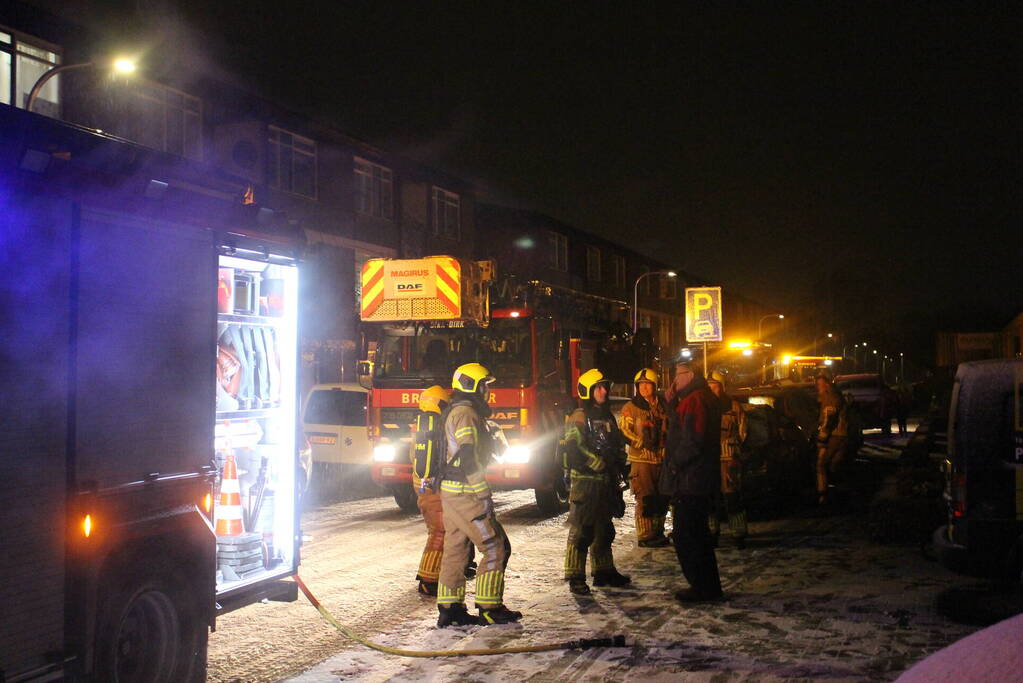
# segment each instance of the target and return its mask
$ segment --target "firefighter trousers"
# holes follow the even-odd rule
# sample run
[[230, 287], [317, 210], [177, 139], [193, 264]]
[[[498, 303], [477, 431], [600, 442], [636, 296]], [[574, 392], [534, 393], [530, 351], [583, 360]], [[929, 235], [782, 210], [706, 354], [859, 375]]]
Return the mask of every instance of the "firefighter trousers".
[[817, 491], [821, 501], [826, 496], [829, 483], [833, 485], [835, 476], [841, 473], [846, 453], [847, 436], [830, 436], [826, 442], [818, 443], [816, 468]]
[[493, 608], [503, 604], [505, 571], [511, 552], [511, 545], [506, 533], [492, 512], [487, 512], [483, 502], [471, 492], [455, 493], [442, 490], [440, 494], [443, 510], [444, 542], [438, 587], [437, 605], [463, 604], [465, 600], [465, 571], [473, 544], [481, 554], [477, 570], [475, 604], [477, 608]]
[[740, 460], [734, 457], [720, 460], [721, 480], [721, 494], [717, 497], [715, 509], [711, 511], [710, 520], [710, 530], [713, 536], [720, 535], [720, 519], [723, 514], [728, 520], [731, 533], [735, 538], [744, 538], [748, 533], [748, 526], [747, 515], [742, 494], [742, 484], [743, 466]]
[[611, 494], [608, 483], [601, 478], [588, 479], [572, 478], [568, 522], [569, 528], [564, 567], [564, 580], [585, 579], [587, 554], [592, 554], [591, 570], [593, 574], [615, 568], [611, 548], [615, 533], [609, 501]]
[[658, 488], [661, 467], [660, 463], [630, 462], [629, 484], [636, 501], [635, 520], [637, 539], [641, 541], [659, 538], [664, 536], [664, 528], [668, 501], [667, 497], [661, 495]]
[[418, 494], [417, 504], [422, 515], [427, 529], [427, 541], [420, 562], [417, 577], [421, 582], [436, 583], [439, 578], [444, 544], [445, 530], [443, 519], [443, 509], [440, 494], [429, 490]]

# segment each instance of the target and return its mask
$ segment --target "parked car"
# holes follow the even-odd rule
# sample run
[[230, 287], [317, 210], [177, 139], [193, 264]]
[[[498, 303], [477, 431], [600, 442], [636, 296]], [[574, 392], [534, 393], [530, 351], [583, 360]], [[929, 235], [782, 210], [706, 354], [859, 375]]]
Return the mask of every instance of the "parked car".
[[343, 481], [349, 481], [357, 477], [368, 478], [368, 471], [373, 462], [372, 447], [368, 437], [366, 412], [368, 391], [360, 385], [353, 383], [316, 384], [307, 395], [302, 414], [303, 431], [311, 450], [312, 468], [310, 485], [318, 494], [320, 498], [339, 492]]
[[880, 375], [875, 373], [861, 373], [836, 376], [834, 383], [839, 392], [856, 407], [865, 428], [890, 426], [892, 418], [896, 417], [899, 398], [897, 393], [885, 384]]
[[1023, 387], [1023, 359], [979, 361], [961, 364], [958, 368], [952, 392], [947, 433], [948, 455], [944, 465], [948, 521], [933, 533], [933, 544], [939, 560], [951, 568], [972, 573], [993, 574], [1017, 583], [1023, 573]]
[[747, 422], [747, 436], [742, 449], [745, 468], [744, 494], [750, 507], [772, 510], [799, 502], [804, 499], [813, 486], [814, 447], [812, 438], [816, 425], [817, 405], [810, 385], [788, 385], [783, 387], [769, 386], [736, 390], [732, 395], [743, 403]]

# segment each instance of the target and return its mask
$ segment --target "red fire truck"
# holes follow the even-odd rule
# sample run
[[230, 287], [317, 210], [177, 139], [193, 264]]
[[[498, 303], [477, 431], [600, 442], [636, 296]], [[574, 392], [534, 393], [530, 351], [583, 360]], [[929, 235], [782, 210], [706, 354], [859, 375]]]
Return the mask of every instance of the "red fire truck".
[[[631, 347], [615, 351], [608, 331], [615, 320], [627, 319], [625, 303], [534, 282], [498, 284], [486, 275], [493, 267], [443, 256], [411, 260], [373, 259], [363, 268], [362, 320], [378, 323], [376, 340], [366, 344], [371, 360], [362, 366], [372, 383], [368, 422], [374, 446], [373, 480], [390, 491], [401, 508], [412, 511], [416, 506], [408, 451], [420, 391], [434, 384], [449, 387], [453, 370], [462, 363], [479, 361], [496, 377], [489, 398], [493, 413], [491, 418], [502, 428], [510, 447], [500, 460], [491, 463], [486, 476], [493, 489], [534, 489], [537, 505], [545, 514], [560, 510], [566, 497], [554, 452], [566, 412], [575, 405], [575, 386], [579, 373], [599, 363], [624, 368], [622, 375], [635, 370]], [[499, 303], [490, 309], [492, 291]]]

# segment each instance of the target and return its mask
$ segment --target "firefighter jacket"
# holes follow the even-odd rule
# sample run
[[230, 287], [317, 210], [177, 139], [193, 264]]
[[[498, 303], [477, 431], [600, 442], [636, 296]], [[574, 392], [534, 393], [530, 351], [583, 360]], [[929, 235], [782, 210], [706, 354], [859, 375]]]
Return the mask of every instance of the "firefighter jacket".
[[664, 401], [655, 393], [652, 404], [640, 395], [636, 396], [623, 407], [620, 428], [627, 442], [628, 463], [639, 462], [653, 464], [661, 464], [664, 454], [664, 445], [667, 428], [667, 418]]
[[740, 459], [741, 447], [746, 438], [747, 432], [747, 423], [745, 413], [740, 402], [724, 394], [720, 399], [722, 413], [720, 433], [720, 459], [723, 461]]
[[485, 476], [492, 451], [491, 441], [484, 422], [490, 414], [490, 409], [476, 394], [454, 400], [444, 424], [444, 433], [446, 441], [446, 463], [444, 477], [441, 483], [441, 491], [452, 493], [472, 493], [481, 499], [491, 497], [491, 492]]
[[608, 404], [598, 405], [588, 400], [586, 407], [577, 409], [570, 415], [566, 423], [565, 442], [565, 468], [569, 470], [572, 481], [583, 479], [598, 480], [606, 482], [611, 481], [613, 476], [621, 476], [626, 467], [625, 440], [611, 411]]
[[848, 426], [846, 404], [843, 398], [833, 387], [829, 387], [818, 399], [820, 406], [817, 434], [817, 440], [824, 443], [831, 437], [846, 437], [848, 433]]
[[668, 407], [669, 422], [664, 463], [661, 469], [659, 487], [662, 493], [676, 500], [683, 496], [713, 496], [720, 489], [720, 440], [721, 404], [710, 390], [704, 377], [696, 376], [685, 388], [674, 396]]

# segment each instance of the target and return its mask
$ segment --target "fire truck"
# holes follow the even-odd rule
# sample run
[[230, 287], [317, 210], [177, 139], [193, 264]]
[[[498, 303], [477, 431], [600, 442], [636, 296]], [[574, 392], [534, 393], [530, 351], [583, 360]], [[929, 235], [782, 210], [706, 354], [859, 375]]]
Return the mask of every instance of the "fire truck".
[[627, 304], [535, 281], [517, 282], [513, 278], [495, 279], [493, 265], [437, 255], [420, 259], [371, 259], [362, 269], [361, 319], [376, 324], [367, 336], [367, 361], [359, 365], [371, 389], [367, 422], [374, 447], [373, 481], [389, 490], [402, 510], [415, 511], [416, 498], [411, 486], [409, 450], [420, 391], [434, 384], [449, 387], [454, 369], [465, 362], [480, 361], [496, 377], [488, 397], [494, 420], [508, 440], [509, 449], [487, 468], [487, 481], [495, 490], [534, 489], [537, 506], [546, 514], [562, 509], [567, 498], [555, 452], [565, 415], [575, 404], [578, 374], [599, 364], [614, 376], [630, 378], [640, 364], [624, 336], [609, 335], [616, 320], [627, 320]]
[[243, 206], [233, 193], [238, 187], [207, 166], [6, 106], [0, 106], [0, 354], [5, 377], [0, 385], [0, 480], [2, 552], [0, 556], [0, 680], [205, 681], [208, 636], [218, 614], [264, 599], [296, 599], [293, 575], [299, 563], [298, 456], [296, 448], [299, 243], [291, 227], [259, 219], [257, 206]]

